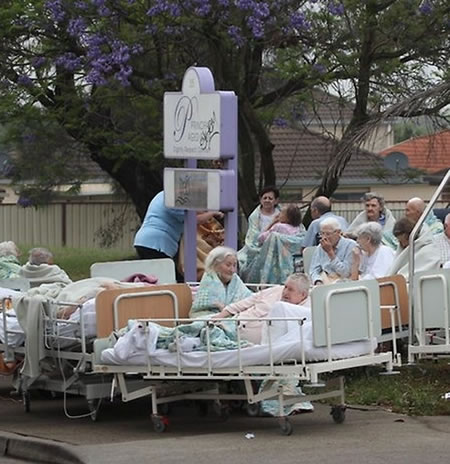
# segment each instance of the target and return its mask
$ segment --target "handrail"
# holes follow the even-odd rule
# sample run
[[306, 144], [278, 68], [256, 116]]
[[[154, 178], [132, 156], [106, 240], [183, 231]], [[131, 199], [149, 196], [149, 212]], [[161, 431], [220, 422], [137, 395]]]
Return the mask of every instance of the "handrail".
[[409, 285], [408, 293], [409, 297], [408, 299], [409, 303], [409, 343], [413, 344], [414, 326], [413, 312], [414, 306], [414, 300], [413, 296], [414, 292], [414, 283], [413, 279], [414, 273], [414, 261], [415, 257], [414, 253], [415, 243], [415, 239], [419, 232], [421, 227], [429, 213], [438, 199], [442, 191], [450, 178], [450, 169], [449, 169], [427, 205], [412, 231], [409, 237], [409, 277], [408, 281]]

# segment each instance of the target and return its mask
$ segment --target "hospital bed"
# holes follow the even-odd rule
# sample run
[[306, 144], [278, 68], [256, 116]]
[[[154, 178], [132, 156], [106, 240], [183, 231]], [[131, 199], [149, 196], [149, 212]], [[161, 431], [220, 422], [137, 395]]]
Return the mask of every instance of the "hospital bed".
[[[92, 368], [94, 372], [114, 375], [113, 388], [119, 391], [124, 402], [151, 395], [152, 407], [152, 421], [155, 430], [159, 432], [166, 430], [168, 418], [159, 412], [160, 405], [186, 399], [201, 400], [212, 400], [223, 412], [222, 400], [244, 400], [253, 406], [264, 400], [274, 399], [279, 401], [279, 417], [282, 434], [290, 435], [292, 427], [284, 412], [284, 406], [304, 401], [338, 398], [331, 410], [332, 417], [338, 424], [345, 419], [345, 407], [343, 377], [339, 377], [339, 387], [325, 391], [323, 375], [364, 366], [384, 366], [387, 372], [393, 372], [392, 352], [379, 353], [375, 351], [381, 331], [380, 291], [378, 282], [374, 280], [343, 283], [313, 288], [311, 295], [312, 305], [311, 322], [303, 317], [264, 318], [269, 341], [264, 345], [241, 347], [238, 330], [238, 349], [213, 352], [209, 337], [208, 321], [204, 321], [206, 337], [206, 346], [203, 351], [182, 352], [179, 343], [175, 344], [175, 352], [164, 350], [133, 350], [128, 359], [118, 358], [113, 348], [104, 348], [106, 342], [100, 338], [95, 341], [95, 357]], [[176, 327], [187, 321], [175, 295], [171, 295], [174, 317], [161, 319], [150, 313], [136, 322], [149, 339], [142, 346], [150, 346], [153, 323], [164, 323]], [[121, 312], [133, 307], [133, 292], [105, 311], [97, 305], [96, 311], [109, 312], [110, 324], [117, 325]], [[287, 394], [282, 381], [300, 382], [304, 389], [310, 387], [306, 396]], [[281, 322], [289, 325], [288, 338], [271, 340], [271, 326]], [[128, 385], [128, 373], [138, 374], [149, 383], [141, 389], [131, 391]], [[238, 381], [244, 384], [245, 393], [224, 393], [221, 388], [224, 382]], [[260, 391], [254, 391], [254, 381], [265, 381], [266, 388]], [[150, 300], [154, 297], [150, 293], [144, 297]], [[152, 311], [153, 305], [149, 304], [148, 311]], [[178, 343], [180, 334], [175, 330]], [[240, 318], [235, 324], [243, 323]]]
[[[1, 300], [2, 336], [3, 343], [0, 343], [0, 350], [7, 362], [19, 358], [27, 358], [27, 352], [40, 351], [38, 363], [45, 367], [36, 378], [30, 378], [22, 372], [18, 373], [15, 384], [18, 391], [22, 396], [25, 410], [30, 412], [31, 390], [46, 390], [53, 394], [60, 393], [86, 397], [90, 411], [87, 415], [96, 420], [101, 400], [110, 395], [112, 376], [95, 374], [91, 370], [93, 356], [92, 343], [96, 330], [96, 321], [85, 317], [85, 306], [68, 303], [60, 303], [64, 306], [77, 306], [78, 317], [75, 321], [55, 318], [54, 303], [43, 301], [36, 303], [36, 297], [26, 297], [26, 304], [42, 304], [39, 308], [39, 329], [41, 346], [27, 348], [28, 340], [22, 335], [22, 343], [11, 343], [15, 337], [20, 337], [23, 332], [18, 323], [12, 329], [5, 312], [12, 307], [12, 299]], [[161, 282], [175, 282], [175, 270], [172, 260], [161, 260], [139, 260], [122, 262], [96, 263], [91, 268], [92, 277], [107, 277], [121, 279], [137, 273], [154, 274]], [[23, 279], [14, 279], [14, 281], [4, 281], [4, 287], [24, 291], [29, 287]], [[135, 312], [130, 312], [129, 317], [138, 317], [140, 314], [137, 307]], [[110, 331], [102, 335], [109, 335]]]
[[408, 359], [410, 363], [413, 363], [419, 358], [444, 355], [448, 356], [450, 353], [450, 269], [439, 269], [441, 270], [419, 272], [414, 275], [414, 296], [413, 300], [414, 304], [412, 316], [414, 321], [413, 330], [413, 336], [410, 340], [408, 348]]

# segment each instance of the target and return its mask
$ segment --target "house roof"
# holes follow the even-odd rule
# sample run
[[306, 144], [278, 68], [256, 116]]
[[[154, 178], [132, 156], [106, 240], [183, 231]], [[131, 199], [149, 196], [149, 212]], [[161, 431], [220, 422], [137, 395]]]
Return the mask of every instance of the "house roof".
[[381, 152], [381, 156], [386, 156], [392, 153], [399, 152], [407, 156], [410, 167], [421, 169], [431, 174], [437, 173], [439, 171], [450, 169], [450, 130], [445, 130], [434, 134], [427, 135], [410, 139], [395, 145]]
[[[336, 140], [305, 129], [301, 130], [284, 127], [272, 127], [270, 131], [270, 138], [274, 145], [273, 156], [278, 182], [288, 185], [309, 186], [318, 184], [321, 180], [337, 142]], [[340, 185], [353, 185], [385, 183], [387, 181], [380, 178], [389, 174], [390, 183], [400, 182], [394, 172], [386, 170], [383, 158], [366, 150], [354, 148], [352, 156], [344, 170], [340, 180]]]
[[306, 94], [306, 100], [302, 109], [301, 120], [306, 126], [311, 122], [327, 124], [346, 124], [351, 120], [353, 113], [353, 105], [342, 97], [336, 96], [317, 88], [313, 88], [310, 92]]

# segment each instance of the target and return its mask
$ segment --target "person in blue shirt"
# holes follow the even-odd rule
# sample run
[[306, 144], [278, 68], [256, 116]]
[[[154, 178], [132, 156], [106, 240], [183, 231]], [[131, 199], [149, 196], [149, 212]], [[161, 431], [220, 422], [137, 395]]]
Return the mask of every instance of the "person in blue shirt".
[[336, 280], [350, 278], [352, 266], [353, 256], [352, 250], [357, 244], [354, 240], [346, 238], [341, 235], [341, 227], [339, 221], [333, 217], [323, 220], [320, 226], [320, 232], [321, 236], [319, 245], [316, 249], [311, 262], [310, 271], [310, 277], [311, 281], [314, 285], [331, 283]]
[[[156, 259], [169, 258], [173, 259], [177, 268], [175, 258], [177, 254], [180, 240], [184, 229], [184, 224], [185, 210], [165, 207], [164, 191], [160, 191], [152, 200], [149, 205], [145, 216], [141, 226], [135, 235], [134, 244], [137, 254], [140, 259]], [[214, 216], [223, 217], [223, 213], [207, 211], [197, 214], [197, 222], [202, 223], [206, 222]], [[184, 280], [181, 274], [177, 270], [177, 281], [183, 282]]]

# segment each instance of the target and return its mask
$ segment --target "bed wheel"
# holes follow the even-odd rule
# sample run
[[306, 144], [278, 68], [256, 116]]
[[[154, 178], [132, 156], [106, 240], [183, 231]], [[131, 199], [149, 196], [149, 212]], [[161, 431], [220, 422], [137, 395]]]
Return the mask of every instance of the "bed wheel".
[[153, 415], [152, 418], [153, 427], [155, 431], [155, 432], [160, 433], [164, 432], [167, 428], [169, 424], [169, 420], [167, 417], [163, 416], [159, 416]]
[[282, 434], [282, 435], [289, 436], [291, 435], [293, 431], [293, 427], [289, 420], [286, 418], [280, 418], [280, 430]]
[[335, 423], [340, 424], [344, 422], [345, 421], [345, 417], [346, 407], [342, 405], [336, 405], [338, 406], [333, 406], [330, 413]]
[[30, 411], [30, 402], [31, 404], [30, 393], [27, 391], [22, 391], [22, 398], [24, 410], [27, 413], [31, 412]]
[[261, 406], [259, 402], [255, 403], [247, 403], [246, 406], [246, 412], [249, 417], [259, 417], [261, 413]]

